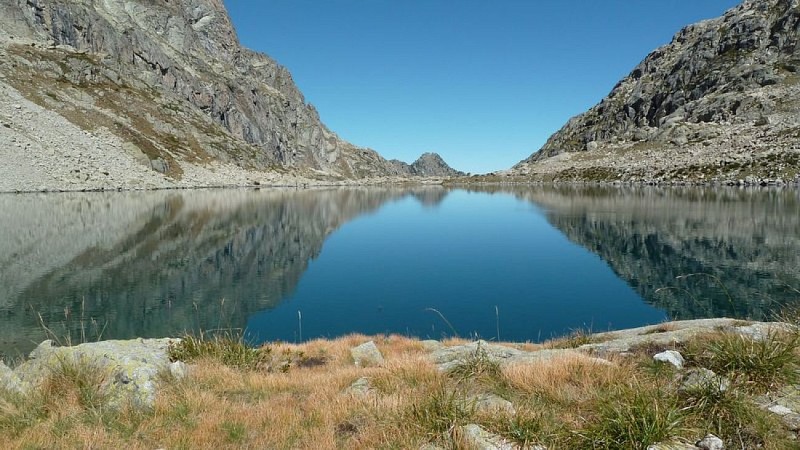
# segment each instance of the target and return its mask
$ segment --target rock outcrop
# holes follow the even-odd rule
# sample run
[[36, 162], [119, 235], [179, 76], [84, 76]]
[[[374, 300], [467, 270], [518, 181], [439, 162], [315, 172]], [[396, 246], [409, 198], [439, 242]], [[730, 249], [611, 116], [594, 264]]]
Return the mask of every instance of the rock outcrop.
[[[9, 92], [6, 102], [18, 94], [47, 111], [54, 111], [83, 132], [98, 139], [97, 145], [85, 150], [84, 161], [67, 160], [60, 146], [81, 145], [75, 138], [31, 117], [23, 123], [14, 122], [15, 109], [25, 113], [29, 108], [20, 102], [0, 117], [2, 134], [15, 139], [0, 143], [4, 146], [19, 143], [22, 152], [54, 153], [80, 177], [98, 175], [120, 161], [87, 161], [113, 152], [117, 159], [138, 164], [136, 168], [176, 182], [204, 167], [220, 164], [255, 173], [288, 172], [310, 178], [333, 180], [409, 175], [371, 149], [359, 148], [344, 141], [323, 125], [315, 108], [305, 100], [286, 69], [267, 56], [241, 47], [227, 12], [220, 0], [185, 0], [153, 3], [142, 0], [77, 1], [54, 0], [0, 0], [0, 87]], [[117, 181], [107, 187], [140, 187]], [[426, 171], [426, 175], [441, 175], [445, 173]]]
[[186, 368], [184, 362], [169, 362], [168, 347], [180, 339], [137, 339], [124, 341], [102, 341], [71, 346], [58, 346], [51, 340], [45, 340], [32, 351], [27, 359], [12, 371], [0, 360], [0, 386], [11, 392], [26, 395], [38, 388], [47, 378], [60, 373], [84, 373], [98, 382], [98, 396], [102, 397], [104, 406], [119, 408], [129, 404], [139, 409], [150, 408], [154, 405], [158, 378], [167, 372], [179, 378], [185, 376]]
[[800, 147], [797, 143], [800, 132], [800, 27], [800, 4], [795, 0], [748, 0], [718, 18], [690, 25], [676, 34], [671, 43], [652, 52], [597, 105], [571, 120], [547, 141], [542, 149], [514, 167], [509, 173], [546, 180], [736, 182], [749, 184], [800, 180]]

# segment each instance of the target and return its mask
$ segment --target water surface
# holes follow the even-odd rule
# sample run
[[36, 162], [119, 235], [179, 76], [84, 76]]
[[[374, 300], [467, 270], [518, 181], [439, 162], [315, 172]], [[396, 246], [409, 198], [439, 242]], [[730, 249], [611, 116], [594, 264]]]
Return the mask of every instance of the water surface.
[[299, 190], [232, 190], [20, 195], [0, 196], [0, 352], [25, 352], [44, 337], [43, 324], [60, 336], [72, 335], [72, 339], [156, 337], [203, 329], [242, 329], [255, 341], [333, 337], [349, 333], [395, 333], [434, 338], [455, 335], [533, 342], [583, 328], [606, 330], [659, 322], [665, 319], [722, 316], [765, 318], [782, 305], [798, 301], [800, 281], [800, 197], [797, 190], [769, 190], [662, 188], [590, 188], [541, 186], [511, 189], [451, 190], [439, 187]]

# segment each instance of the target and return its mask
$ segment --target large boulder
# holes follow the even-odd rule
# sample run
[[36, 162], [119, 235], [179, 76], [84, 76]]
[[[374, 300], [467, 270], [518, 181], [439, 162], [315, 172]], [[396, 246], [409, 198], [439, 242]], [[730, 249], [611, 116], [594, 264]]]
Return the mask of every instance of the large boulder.
[[154, 405], [158, 374], [163, 372], [179, 377], [185, 375], [185, 369], [170, 362], [168, 351], [170, 344], [179, 341], [175, 339], [135, 339], [133, 340], [113, 340], [82, 344], [74, 346], [58, 346], [51, 340], [46, 340], [30, 353], [29, 358], [12, 371], [0, 368], [0, 385], [10, 390], [25, 394], [36, 388], [51, 375], [70, 366], [82, 366], [86, 369], [99, 372], [97, 379], [102, 380], [100, 389], [110, 407], [118, 407], [128, 404], [138, 408], [150, 408]]

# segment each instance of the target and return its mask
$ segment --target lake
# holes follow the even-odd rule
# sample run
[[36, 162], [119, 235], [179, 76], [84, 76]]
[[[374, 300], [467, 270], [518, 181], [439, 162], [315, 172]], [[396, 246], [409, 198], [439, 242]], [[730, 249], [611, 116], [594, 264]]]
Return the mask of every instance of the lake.
[[242, 329], [251, 341], [296, 341], [355, 333], [398, 333], [427, 339], [456, 335], [508, 341], [540, 341], [581, 329], [603, 331], [679, 319], [719, 316], [764, 319], [800, 298], [800, 192], [790, 189], [623, 187], [583, 187], [569, 185], [454, 189], [439, 187], [377, 187], [312, 189], [212, 190], [2, 195], [0, 203], [0, 352], [10, 357], [29, 351], [50, 332], [73, 341], [120, 338], [173, 336], [197, 330]]

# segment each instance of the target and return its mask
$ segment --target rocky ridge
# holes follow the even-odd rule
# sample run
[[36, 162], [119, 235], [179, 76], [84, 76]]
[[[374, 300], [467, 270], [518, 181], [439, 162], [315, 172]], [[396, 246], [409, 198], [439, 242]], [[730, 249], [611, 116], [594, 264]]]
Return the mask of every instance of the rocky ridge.
[[797, 143], [800, 132], [800, 50], [799, 42], [800, 4], [795, 0], [747, 0], [718, 18], [689, 25], [676, 34], [670, 43], [652, 52], [598, 104], [570, 121], [547, 141], [543, 148], [512, 168], [507, 174], [551, 181], [711, 182], [745, 184], [780, 184], [800, 180], [800, 147]]
[[[289, 184], [311, 180], [330, 182], [355, 179], [404, 178], [418, 173], [412, 165], [384, 159], [373, 150], [350, 145], [324, 126], [312, 104], [307, 103], [286, 69], [267, 56], [241, 47], [223, 4], [216, 0], [186, 0], [154, 3], [137, 0], [88, 1], [38, 0], [1, 0], [0, 11], [0, 143], [6, 167], [0, 191], [176, 187], [215, 185]], [[451, 169], [445, 165], [425, 172], [426, 177], [446, 175]]]

